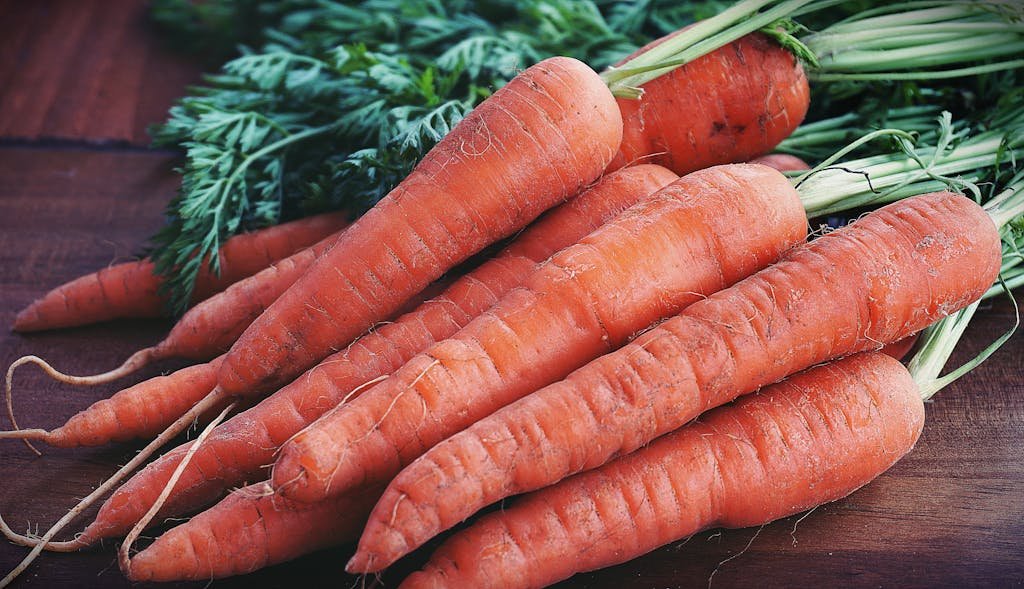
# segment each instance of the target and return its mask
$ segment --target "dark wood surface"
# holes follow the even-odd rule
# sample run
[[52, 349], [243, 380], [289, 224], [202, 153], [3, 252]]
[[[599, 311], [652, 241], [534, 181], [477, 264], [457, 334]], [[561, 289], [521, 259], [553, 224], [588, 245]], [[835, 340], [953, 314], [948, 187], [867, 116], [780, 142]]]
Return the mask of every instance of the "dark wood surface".
[[[1024, 336], [1017, 335], [988, 362], [940, 394], [928, 407], [928, 423], [915, 450], [882, 477], [846, 499], [761, 528], [705, 532], [618, 567], [576, 577], [564, 587], [784, 587], [839, 584], [851, 587], [1024, 586], [1024, 361]], [[99, 2], [34, 3], [9, 2], [0, 4], [0, 325], [10, 325], [16, 311], [56, 284], [135, 254], [160, 222], [162, 208], [176, 187], [175, 154], [142, 150], [144, 125], [159, 120], [163, 110], [197, 74], [196, 67], [170, 58], [180, 77], [157, 81], [154, 72], [123, 56], [159, 54], [132, 4], [120, 2], [136, 16], [98, 19]], [[0, 442], [0, 510], [17, 529], [45, 528], [140, 447], [126, 444], [97, 449], [51, 450], [38, 459], [17, 442]], [[5, 366], [24, 353], [40, 354], [69, 372], [88, 373], [113, 367], [134, 350], [158, 340], [169, 324], [157, 320], [121, 322], [21, 337], [0, 328], [0, 362]], [[79, 554], [45, 554], [14, 587], [129, 587], [115, 565], [114, 544]], [[110, 386], [76, 390], [50, 382], [31, 367], [17, 374], [15, 404], [22, 426], [50, 427], [117, 388]], [[244, 577], [213, 582], [211, 587], [360, 586], [360, 580], [340, 573], [351, 548], [341, 547]], [[1012, 306], [1000, 300], [978, 314], [954, 360], [961, 362], [1000, 334], [1013, 320]], [[22, 558], [27, 549], [0, 542], [0, 572], [6, 572]], [[390, 587], [428, 554], [421, 550], [382, 578]], [[82, 9], [94, 20], [71, 41], [53, 28], [75, 24]], [[176, 367], [170, 363], [152, 368], [145, 376]], [[103, 50], [107, 59], [81, 53]], [[19, 47], [13, 60], [7, 48]]]

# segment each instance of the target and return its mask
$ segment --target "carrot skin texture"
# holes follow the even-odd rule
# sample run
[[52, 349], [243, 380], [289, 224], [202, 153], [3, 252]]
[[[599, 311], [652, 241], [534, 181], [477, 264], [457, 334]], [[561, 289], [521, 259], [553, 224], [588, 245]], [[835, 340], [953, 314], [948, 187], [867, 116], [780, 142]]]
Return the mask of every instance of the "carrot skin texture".
[[[803, 69], [791, 53], [760, 33], [754, 32], [643, 85], [644, 95], [638, 99], [617, 98], [623, 119], [624, 133], [621, 148], [608, 169], [615, 169], [633, 162], [657, 163], [681, 174], [715, 165], [745, 161], [768, 152], [793, 132], [803, 119], [809, 106], [809, 85]], [[641, 54], [664, 41], [667, 37], [652, 42], [635, 53]]]
[[683, 425], [705, 411], [814, 364], [904, 338], [980, 297], [996, 277], [1000, 263], [1000, 238], [987, 214], [969, 199], [949, 193], [935, 193], [894, 203], [790, 252], [779, 263], [697, 303], [613, 353], [600, 358], [561, 381], [508, 406], [437, 445], [393, 480], [366, 527], [356, 567], [371, 560], [380, 568], [483, 507], [505, 497], [547, 486], [575, 473], [597, 467]]
[[206, 361], [227, 351], [248, 327], [254, 321], [301, 277], [310, 266], [334, 244], [341, 235], [340, 231], [232, 285], [222, 292], [202, 302], [186, 312], [161, 342], [155, 346], [154, 354], [155, 358], [166, 358], [177, 357], [200, 361]]
[[[496, 303], [502, 295], [522, 284], [541, 262], [553, 253], [577, 241], [625, 209], [678, 178], [662, 167], [648, 164], [624, 168], [603, 177], [598, 183], [563, 205], [548, 212], [520, 234], [504, 251], [449, 286], [444, 293], [391, 323], [383, 325], [327, 359], [249, 411], [245, 411], [217, 427], [194, 456], [160, 515], [164, 517], [190, 512], [215, 500], [223, 490], [257, 478], [274, 460], [278, 446], [334, 406], [362, 384], [395, 371], [417, 353], [452, 334]], [[190, 446], [186, 444], [169, 452], [129, 480], [111, 496], [82, 537], [88, 544], [102, 538], [124, 535], [149, 508]]]
[[221, 357], [211, 362], [184, 368], [168, 375], [158, 376], [118, 392], [109, 398], [100, 400], [72, 417], [63, 425], [48, 432], [43, 441], [51, 446], [64, 448], [86, 446], [96, 446], [113, 442], [121, 442], [141, 438], [153, 438], [165, 429], [171, 421], [182, 415], [208, 394], [215, 384]]
[[255, 484], [236, 491], [213, 507], [161, 535], [155, 542], [132, 559], [129, 578], [134, 581], [201, 581], [248, 573], [267, 566], [287, 561], [323, 548], [354, 541], [381, 488], [364, 490], [331, 501], [314, 504], [295, 503], [272, 495], [262, 495], [266, 484]]
[[545, 586], [580, 572], [620, 563], [710, 527], [738, 528], [763, 524], [845, 496], [871, 481], [913, 448], [924, 424], [924, 407], [913, 379], [899, 362], [881, 353], [865, 353], [820, 366], [701, 416], [698, 420], [629, 455], [526, 496], [502, 510], [489, 514], [443, 543], [422, 571], [411, 574], [400, 587], [408, 589], [459, 587], [527, 588]]
[[362, 484], [386, 480], [428, 448], [503, 406], [565, 376], [588, 361], [619, 346], [653, 322], [776, 261], [783, 252], [806, 238], [806, 220], [795, 190], [781, 174], [764, 166], [738, 165], [698, 171], [676, 181], [547, 261], [525, 286], [508, 294], [500, 303], [452, 337], [429, 348], [358, 399], [330, 412], [284, 445], [274, 466], [273, 483], [285, 496], [311, 502]]
[[411, 174], [377, 205], [355, 222], [318, 262], [247, 330], [228, 354], [219, 374], [219, 386], [229, 395], [244, 395], [285, 383], [399, 308], [403, 302], [450, 268], [487, 245], [514, 233], [547, 209], [567, 199], [601, 175], [621, 141], [622, 121], [612, 95], [597, 74], [576, 59], [555, 57], [530, 67], [477, 107], [428, 153]]
[[[17, 315], [13, 327], [14, 331], [27, 332], [78, 326], [120, 318], [160, 317], [166, 315], [166, 301], [159, 291], [161, 283], [151, 260], [144, 260], [113, 265], [55, 288], [36, 300]], [[348, 215], [342, 212], [319, 215], [240, 235], [228, 239], [218, 253], [221, 266], [219, 276], [205, 266], [200, 270], [191, 300], [192, 304], [202, 301], [234, 284], [338, 231], [348, 224]]]

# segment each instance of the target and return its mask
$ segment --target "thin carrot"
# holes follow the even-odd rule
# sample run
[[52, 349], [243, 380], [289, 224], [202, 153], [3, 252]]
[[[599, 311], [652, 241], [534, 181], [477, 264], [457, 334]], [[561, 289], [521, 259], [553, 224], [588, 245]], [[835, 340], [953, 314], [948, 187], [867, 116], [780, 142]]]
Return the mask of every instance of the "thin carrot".
[[[452, 284], [444, 293], [413, 311], [370, 332], [345, 349], [333, 355], [255, 407], [231, 419], [211, 434], [182, 476], [161, 515], [166, 516], [189, 512], [209, 503], [229, 488], [260, 477], [272, 461], [278, 446], [341, 401], [355, 397], [376, 380], [396, 370], [417, 353], [452, 334], [496, 303], [505, 293], [524, 283], [540, 261], [591, 232], [626, 208], [678, 177], [656, 165], [641, 165], [621, 169], [602, 178], [597, 184], [558, 208], [551, 210], [520, 234], [504, 251]], [[89, 544], [102, 538], [123, 535], [150, 505], [188, 449], [190, 444], [173, 450], [132, 477], [105, 502], [93, 523], [78, 538]]]
[[324, 548], [355, 541], [369, 512], [382, 489], [372, 488], [316, 504], [298, 503], [273, 495], [268, 483], [258, 483], [235, 491], [213, 507], [161, 535], [154, 543], [132, 558], [128, 576], [133, 581], [173, 581], [188, 580], [201, 581], [247, 573]]
[[227, 289], [200, 303], [185, 313], [164, 339], [154, 345], [134, 353], [118, 367], [107, 372], [85, 376], [69, 375], [57, 370], [44, 360], [36, 356], [25, 356], [15, 361], [8, 369], [7, 386], [11, 386], [14, 371], [24, 364], [35, 364], [56, 380], [70, 385], [91, 386], [107, 383], [124, 377], [155, 361], [176, 357], [202, 361], [209, 360], [226, 351], [252, 322], [257, 317], [301, 276], [317, 258], [330, 248], [340, 235], [340, 232], [328, 236], [315, 244], [231, 285]]
[[[642, 85], [643, 95], [640, 99], [618, 98], [624, 126], [622, 146], [608, 169], [614, 169], [635, 161], [657, 163], [682, 174], [714, 165], [746, 161], [770, 151], [801, 123], [809, 106], [809, 86], [805, 72], [793, 54], [762, 34], [754, 32]], [[644, 53], [687, 31], [684, 29], [650, 43], [622, 61], [624, 62]]]
[[454, 335], [419, 354], [382, 383], [327, 414], [283, 446], [273, 472], [273, 483], [286, 496], [310, 502], [358, 485], [385, 480], [432, 445], [516, 399], [561, 378], [592, 359], [618, 347], [642, 329], [776, 261], [787, 250], [806, 238], [806, 220], [796, 192], [783, 175], [765, 166], [739, 164], [706, 169], [685, 176], [629, 210], [574, 245], [553, 256], [522, 288], [508, 294], [499, 304]]
[[[79, 278], [53, 289], [17, 314], [13, 327], [14, 331], [28, 332], [77, 326], [120, 318], [160, 317], [167, 314], [166, 299], [160, 292], [161, 281], [151, 261], [145, 260], [118, 264]], [[227, 240], [219, 252], [219, 273], [215, 273], [206, 266], [200, 271], [191, 300], [193, 304], [206, 299], [236, 282], [254, 274], [276, 262], [293, 254], [340, 230], [348, 224], [348, 216], [344, 211], [315, 216], [236, 236]]]
[[907, 337], [886, 345], [879, 351], [898, 360], [902, 360], [914, 347], [918, 340], [919, 334], [914, 334]]
[[372, 516], [350, 570], [375, 571], [486, 505], [505, 497], [546, 486], [574, 473], [596, 467], [677, 428], [703, 412], [816, 363], [902, 339], [981, 297], [1000, 271], [1001, 250], [999, 233], [985, 210], [964, 196], [944, 192], [912, 197], [877, 210], [854, 223], [790, 251], [781, 262], [695, 304], [614, 353], [604, 356], [560, 381], [498, 411], [436, 446], [394, 479]]
[[43, 442], [54, 447], [96, 446], [109, 443], [156, 436], [172, 422], [206, 396], [215, 384], [221, 356], [211, 362], [187, 367], [168, 375], [158, 376], [123, 390], [106, 399], [102, 399], [72, 417], [63, 425], [52, 430], [32, 429], [20, 429], [0, 432], [0, 439], [23, 439]]
[[881, 353], [865, 353], [809, 370], [729, 405], [710, 411], [691, 424], [625, 457], [531, 494], [483, 518], [451, 538], [436, 551], [425, 567], [407, 578], [401, 588], [479, 587], [508, 588], [542, 587], [582, 571], [597, 569], [632, 559], [655, 548], [711, 527], [733, 528], [758, 525], [844, 497], [877, 477], [913, 448], [924, 424], [924, 407], [915, 381], [900, 363]]

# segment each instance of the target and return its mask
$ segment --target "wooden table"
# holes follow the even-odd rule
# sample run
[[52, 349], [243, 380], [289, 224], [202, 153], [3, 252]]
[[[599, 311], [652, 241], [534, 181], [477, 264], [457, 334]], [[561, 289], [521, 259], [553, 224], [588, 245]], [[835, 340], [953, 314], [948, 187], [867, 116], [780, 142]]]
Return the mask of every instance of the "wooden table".
[[[142, 7], [133, 1], [20, 2], [0, 0], [0, 325], [10, 325], [16, 311], [56, 284], [137, 253], [147, 237], [161, 224], [161, 210], [179, 182], [171, 169], [179, 160], [175, 153], [148, 150], [144, 125], [161, 120], [172, 100], [198, 77], [198, 67], [161, 49], [144, 23]], [[571, 579], [564, 587], [717, 587], [833, 585], [860, 587], [891, 586], [1024, 586], [1024, 381], [1021, 377], [1024, 336], [1017, 335], [987, 363], [942, 393], [928, 406], [928, 423], [916, 450], [884, 476], [842, 501], [761, 528], [705, 532], [620, 566]], [[38, 459], [17, 442], [0, 442], [0, 510], [19, 530], [33, 525], [43, 529], [141, 446], [120, 445], [96, 449], [48, 450]], [[116, 365], [132, 351], [157, 340], [169, 325], [161, 321], [125, 321], [23, 337], [0, 329], [0, 361], [5, 366], [23, 354], [40, 354], [71, 373], [92, 373]], [[45, 554], [14, 587], [129, 587], [116, 567], [113, 544], [81, 554]], [[78, 390], [56, 385], [31, 368], [18, 372], [15, 403], [22, 426], [53, 427], [77, 410], [115, 390], [115, 386]], [[245, 577], [214, 582], [213, 587], [279, 587], [301, 580], [305, 586], [358, 586], [359, 579], [340, 573], [351, 547], [331, 550]], [[1000, 300], [978, 314], [954, 360], [966, 359], [1005, 330], [1013, 318], [1012, 306]], [[4, 573], [24, 556], [26, 549], [0, 542], [0, 568]], [[382, 579], [390, 587], [428, 554], [421, 550]], [[168, 362], [147, 372], [146, 376], [177, 367]]]

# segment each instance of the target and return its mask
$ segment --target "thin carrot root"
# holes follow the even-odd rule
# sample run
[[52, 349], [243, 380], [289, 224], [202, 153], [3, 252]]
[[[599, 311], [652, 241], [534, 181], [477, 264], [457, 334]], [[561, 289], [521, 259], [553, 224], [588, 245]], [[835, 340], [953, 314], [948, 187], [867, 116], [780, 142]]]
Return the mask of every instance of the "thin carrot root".
[[195, 453], [218, 424], [222, 422], [231, 411], [238, 405], [237, 401], [226, 406], [217, 417], [208, 424], [193, 443], [150, 509], [135, 525], [128, 533], [118, 552], [118, 561], [121, 569], [127, 577], [131, 577], [131, 565], [130, 550], [131, 546], [156, 515], [164, 504], [183, 472], [190, 462]]
[[[219, 360], [187, 367], [168, 375], [158, 376], [122, 390], [109, 398], [100, 400], [72, 417], [63, 425], [49, 431], [38, 429], [20, 429], [14, 416], [11, 397], [12, 393], [11, 380], [7, 382], [7, 410], [15, 430], [0, 433], [0, 439], [38, 440], [55, 447], [95, 446], [116, 441], [125, 441], [138, 438], [147, 439], [157, 435], [208, 393], [216, 384], [215, 378]], [[156, 395], [161, 390], [172, 391], [172, 394]]]
[[18, 534], [11, 529], [0, 514], [0, 530], [9, 541], [25, 546], [29, 546], [33, 548], [23, 561], [0, 581], [0, 589], [7, 586], [25, 570], [44, 550], [59, 551], [68, 551], [90, 545], [92, 541], [85, 533], [68, 542], [50, 542], [54, 537], [85, 510], [117, 485], [128, 475], [144, 463], [160, 448], [191, 425], [200, 416], [223, 401], [228, 396], [223, 391], [217, 388], [153, 440], [122, 467], [70, 510], [39, 538]]
[[7, 386], [10, 387], [14, 370], [22, 365], [31, 363], [38, 366], [52, 378], [62, 383], [77, 386], [92, 386], [109, 383], [129, 375], [145, 366], [157, 357], [157, 347], [150, 347], [135, 352], [118, 367], [103, 373], [82, 376], [78, 375], [70, 375], [57, 370], [46, 361], [35, 355], [24, 356], [15, 361], [9, 368], [7, 374]]

